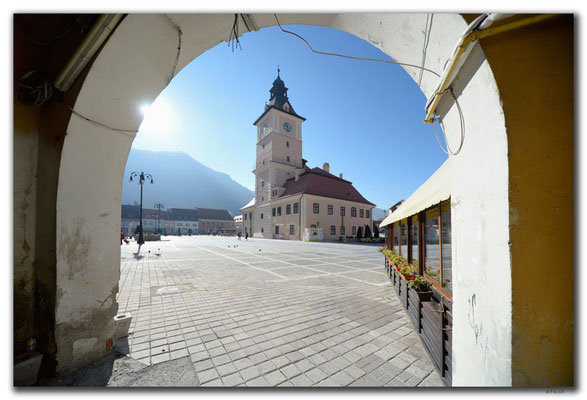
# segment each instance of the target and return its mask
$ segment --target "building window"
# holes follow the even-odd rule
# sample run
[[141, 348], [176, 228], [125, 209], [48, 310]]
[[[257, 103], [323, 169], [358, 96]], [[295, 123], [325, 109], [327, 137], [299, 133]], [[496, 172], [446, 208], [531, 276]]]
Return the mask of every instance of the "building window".
[[345, 235], [345, 228], [346, 227], [342, 226], [340, 228], [340, 235]]
[[352, 226], [352, 231], [351, 233], [354, 237], [356, 234], [356, 226]]
[[262, 234], [264, 232], [264, 228], [262, 226], [261, 230]]
[[345, 207], [341, 206], [340, 209], [340, 214], [341, 216], [345, 216]]
[[276, 208], [272, 208], [272, 216], [275, 217], [276, 215]]
[[451, 217], [450, 201], [446, 201], [441, 204], [441, 221], [442, 229], [441, 233], [442, 247], [442, 287], [452, 293], [452, 256]]
[[319, 203], [313, 203], [313, 213], [318, 214], [319, 214]]
[[331, 235], [336, 235], [336, 229], [335, 225], [331, 225], [330, 232]]
[[357, 211], [356, 207], [351, 207], [351, 217], [356, 217], [357, 215]]
[[247, 215], [245, 212], [244, 217], [245, 222], [247, 219]]
[[281, 206], [277, 207], [277, 215], [280, 216], [281, 216]]
[[407, 258], [408, 257], [407, 246], [407, 220], [403, 220], [400, 224], [400, 255]]
[[294, 203], [293, 206], [293, 213], [296, 214], [298, 213], [299, 209], [299, 203]]
[[392, 245], [394, 250], [399, 251], [399, 223], [394, 223], [392, 227], [393, 235], [393, 240]]
[[252, 217], [252, 212], [250, 212], [249, 214], [249, 218], [251, 221]]
[[263, 213], [260, 214], [260, 219], [263, 219]]
[[328, 205], [327, 211], [328, 213], [328, 215], [333, 215], [333, 205]]
[[366, 215], [365, 216], [366, 218], [370, 218], [370, 212], [371, 211], [367, 210], [365, 212]]
[[264, 181], [261, 181], [261, 187], [264, 187]]
[[290, 157], [288, 156], [286, 156], [286, 161], [289, 162], [290, 162]]
[[437, 206], [425, 213], [424, 228], [424, 273], [432, 279], [439, 283], [440, 283], [440, 257], [439, 226], [439, 210]]
[[411, 238], [411, 259], [410, 261], [419, 272], [419, 263], [418, 265], [419, 253], [418, 249], [419, 241], [419, 231], [418, 216], [411, 216], [410, 230], [409, 234]]
[[361, 209], [360, 208], [359, 213], [360, 218], [363, 218], [364, 216], [364, 211], [365, 210]]
[[289, 148], [289, 141], [286, 141], [286, 147]]
[[290, 235], [294, 235], [295, 231], [295, 227], [294, 225], [290, 225]]
[[286, 207], [286, 214], [289, 214], [287, 215], [291, 214], [291, 204], [287, 204]]
[[263, 142], [262, 146], [263, 150], [265, 148], [265, 144]]
[[279, 227], [277, 224], [275, 227], [275, 234], [278, 235], [279, 235]]

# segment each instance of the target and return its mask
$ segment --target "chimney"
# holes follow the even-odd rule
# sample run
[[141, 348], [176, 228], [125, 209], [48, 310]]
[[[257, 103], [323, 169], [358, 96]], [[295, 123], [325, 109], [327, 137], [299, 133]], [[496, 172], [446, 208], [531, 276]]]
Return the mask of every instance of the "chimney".
[[329, 173], [329, 162], [328, 164], [327, 162], [323, 164], [323, 168], [321, 168], [325, 171]]
[[340, 173], [339, 176], [342, 180], [343, 178], [343, 173]]

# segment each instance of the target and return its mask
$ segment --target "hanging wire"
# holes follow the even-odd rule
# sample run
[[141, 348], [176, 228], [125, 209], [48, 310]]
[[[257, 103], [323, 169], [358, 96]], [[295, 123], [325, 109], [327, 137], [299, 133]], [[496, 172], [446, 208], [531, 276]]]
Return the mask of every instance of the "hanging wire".
[[284, 29], [281, 25], [278, 19], [276, 14], [273, 14], [281, 31], [295, 36], [305, 42], [312, 52], [323, 55], [335, 56], [350, 59], [366, 61], [382, 62], [392, 64], [411, 67], [417, 68], [431, 73], [438, 77], [441, 75], [434, 71], [417, 65], [386, 60], [369, 58], [357, 57], [333, 53], [324, 52], [316, 50], [310, 45], [308, 41], [298, 34]]
[[67, 103], [63, 102], [64, 105], [75, 115], [93, 124], [98, 126], [124, 135], [133, 138], [138, 131], [136, 130], [121, 129], [112, 127], [91, 119], [79, 113], [75, 110]]
[[[436, 114], [433, 122], [434, 132], [437, 140], [440, 146], [442, 151], [447, 154], [455, 156], [459, 154], [461, 150], [464, 143], [465, 129], [465, 123], [464, 118], [461, 107], [452, 90], [452, 88], [448, 88], [443, 92], [449, 92], [453, 98], [459, 115], [460, 125], [460, 130], [461, 136], [459, 145], [456, 151], [452, 151], [449, 145], [449, 143], [446, 135], [446, 131], [442, 120]], [[438, 121], [440, 126], [441, 126], [444, 139], [446, 146], [446, 151], [443, 147], [436, 131], [436, 121]]]
[[21, 76], [17, 82], [19, 100], [26, 104], [39, 108], [48, 103], [53, 96], [54, 92], [53, 85], [47, 77], [46, 74], [41, 71], [35, 70], [27, 72]]
[[232, 50], [234, 53], [235, 47], [235, 42], [236, 44], [236, 48], [240, 48], [242, 51], [242, 48], [239, 40], [238, 23], [238, 18], [239, 14], [235, 14], [233, 25], [231, 29], [228, 46], [232, 45]]
[[[425, 40], [423, 45], [422, 54], [423, 52], [422, 59], [421, 68], [424, 68], [427, 53], [427, 49], [429, 42], [433, 19], [434, 14], [427, 14], [425, 32], [424, 30]], [[421, 69], [419, 74], [418, 85], [419, 86], [421, 85], [421, 81], [423, 76], [424, 69]], [[430, 20], [430, 25], [429, 23]]]
[[164, 16], [168, 21], [176, 30], [178, 34], [178, 44], [176, 57], [173, 66], [171, 74], [167, 82], [167, 84], [169, 84], [175, 75], [177, 66], [181, 51], [182, 43], [182, 34], [183, 34], [180, 27], [172, 21], [170, 17], [166, 14], [163, 14]]
[[[305, 42], [312, 52], [323, 55], [335, 56], [349, 59], [380, 62], [417, 68], [420, 70], [420, 79], [421, 79], [423, 71], [429, 72], [440, 78], [440, 75], [434, 71], [423, 66], [426, 54], [426, 50], [428, 45], [432, 24], [432, 17], [430, 20], [430, 25], [427, 32], [427, 36], [423, 52], [423, 59], [422, 66], [385, 60], [359, 57], [350, 56], [341, 54], [324, 52], [313, 49], [313, 48], [308, 41], [298, 34], [284, 29], [281, 25], [276, 14], [273, 14], [281, 31], [295, 36]], [[434, 121], [434, 133], [442, 151], [448, 154], [456, 155], [459, 154], [464, 143], [465, 129], [465, 122], [461, 107], [453, 93], [451, 88], [447, 88], [444, 92], [448, 91], [451, 95], [456, 105], [459, 114], [461, 138], [460, 143], [457, 150], [453, 152], [448, 143], [443, 123], [436, 114], [435, 116]], [[442, 129], [447, 149], [445, 150], [441, 143], [436, 130], [436, 121], [437, 119]]]

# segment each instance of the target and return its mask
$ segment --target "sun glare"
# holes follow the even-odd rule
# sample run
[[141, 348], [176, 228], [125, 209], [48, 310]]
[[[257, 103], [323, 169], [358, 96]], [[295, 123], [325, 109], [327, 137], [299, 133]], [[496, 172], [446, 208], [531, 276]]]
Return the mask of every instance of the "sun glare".
[[162, 133], [168, 132], [176, 127], [177, 121], [177, 115], [173, 106], [169, 101], [162, 97], [158, 97], [151, 105], [143, 104], [140, 109], [144, 116], [143, 122], [140, 127], [140, 131], [149, 131], [161, 134]]

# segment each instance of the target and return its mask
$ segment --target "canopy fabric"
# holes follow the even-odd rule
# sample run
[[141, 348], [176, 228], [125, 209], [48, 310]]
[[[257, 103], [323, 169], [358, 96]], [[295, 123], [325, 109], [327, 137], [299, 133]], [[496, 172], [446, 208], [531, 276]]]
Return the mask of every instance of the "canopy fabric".
[[391, 214], [386, 217], [379, 226], [380, 228], [401, 220], [417, 213], [443, 201], [450, 197], [451, 180], [452, 176], [451, 171], [451, 160], [450, 158], [445, 161], [431, 177], [423, 184], [401, 205]]

